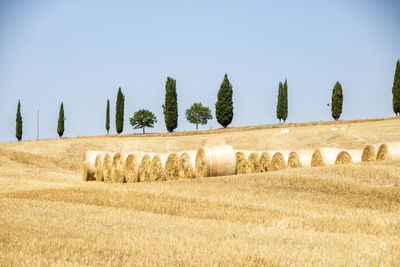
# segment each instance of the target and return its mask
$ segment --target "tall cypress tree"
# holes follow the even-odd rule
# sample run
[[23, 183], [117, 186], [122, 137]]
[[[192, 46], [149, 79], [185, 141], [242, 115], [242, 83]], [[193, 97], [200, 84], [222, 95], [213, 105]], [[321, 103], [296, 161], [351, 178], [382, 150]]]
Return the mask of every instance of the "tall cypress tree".
[[276, 112], [277, 117], [279, 120], [280, 123], [283, 117], [283, 87], [282, 82], [279, 82], [278, 95], [277, 107]]
[[340, 83], [338, 82], [337, 81], [333, 89], [332, 96], [331, 110], [332, 116], [335, 120], [338, 120], [340, 117], [342, 112], [343, 96], [342, 87]]
[[21, 141], [22, 137], [22, 124], [21, 107], [20, 100], [18, 100], [17, 110], [16, 119], [16, 138], [19, 140], [17, 141]]
[[286, 78], [283, 86], [282, 95], [282, 118], [283, 122], [285, 122], [287, 118], [288, 114], [288, 91], [287, 80]]
[[105, 126], [107, 133], [108, 134], [109, 134], [110, 124], [110, 106], [109, 99], [107, 99], [106, 115], [106, 122]]
[[400, 66], [400, 62], [398, 59], [396, 66], [393, 84], [392, 90], [393, 96], [393, 110], [396, 115], [400, 115]]
[[165, 96], [165, 102], [162, 107], [163, 107], [163, 111], [165, 124], [168, 131], [170, 132], [175, 131], [173, 130], [177, 128], [178, 122], [178, 108], [177, 101], [176, 82], [173, 78], [167, 77], [167, 79], [165, 87], [166, 91]]
[[124, 100], [125, 96], [123, 94], [121, 90], [121, 88], [120, 86], [117, 94], [116, 109], [115, 121], [116, 123], [116, 130], [119, 135], [123, 130], [124, 116]]
[[59, 115], [58, 119], [57, 132], [60, 138], [61, 138], [64, 132], [64, 121], [65, 119], [64, 114], [63, 101], [60, 106]]
[[217, 97], [217, 101], [215, 105], [216, 111], [216, 117], [219, 124], [225, 128], [230, 124], [233, 118], [233, 98], [232, 100], [233, 94], [233, 90], [229, 80], [227, 74], [225, 74], [223, 81], [221, 84]]

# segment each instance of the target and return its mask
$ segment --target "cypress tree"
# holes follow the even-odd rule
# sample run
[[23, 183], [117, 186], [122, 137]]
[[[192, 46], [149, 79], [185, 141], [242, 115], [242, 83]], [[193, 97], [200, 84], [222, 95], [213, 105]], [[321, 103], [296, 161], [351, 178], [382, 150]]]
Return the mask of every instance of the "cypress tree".
[[216, 111], [216, 117], [219, 124], [225, 128], [230, 124], [233, 118], [233, 98], [232, 100], [233, 94], [233, 90], [229, 80], [227, 74], [225, 74], [223, 81], [221, 84], [217, 97], [217, 101], [215, 105]]
[[60, 138], [61, 138], [64, 132], [64, 119], [65, 121], [64, 112], [63, 103], [61, 103], [59, 113], [57, 129], [57, 132]]
[[163, 107], [163, 111], [165, 124], [168, 131], [170, 132], [175, 131], [173, 130], [177, 128], [178, 122], [178, 108], [177, 101], [176, 82], [173, 78], [167, 77], [167, 79], [165, 87], [166, 90], [165, 95], [165, 101], [162, 107]]
[[107, 133], [108, 134], [109, 134], [110, 124], [110, 106], [109, 99], [107, 99], [106, 115], [106, 122], [105, 126]]
[[116, 130], [119, 135], [123, 130], [124, 116], [124, 100], [125, 96], [123, 94], [121, 90], [121, 88], [120, 86], [117, 94], [116, 109], [115, 121], [116, 123]]
[[277, 107], [276, 111], [277, 117], [279, 120], [280, 123], [283, 117], [283, 87], [282, 82], [279, 82], [278, 95]]
[[400, 68], [400, 62], [398, 59], [396, 66], [393, 84], [392, 90], [393, 96], [393, 110], [396, 115], [400, 115]]
[[331, 110], [332, 116], [335, 120], [338, 120], [339, 119], [342, 112], [343, 97], [342, 88], [341, 84], [338, 82], [337, 81], [333, 89], [332, 96]]
[[22, 124], [21, 107], [20, 100], [18, 100], [17, 110], [16, 119], [16, 138], [19, 140], [17, 141], [21, 141], [22, 137]]
[[287, 118], [288, 114], [288, 91], [287, 80], [286, 78], [283, 86], [282, 95], [282, 118], [283, 122], [285, 122]]

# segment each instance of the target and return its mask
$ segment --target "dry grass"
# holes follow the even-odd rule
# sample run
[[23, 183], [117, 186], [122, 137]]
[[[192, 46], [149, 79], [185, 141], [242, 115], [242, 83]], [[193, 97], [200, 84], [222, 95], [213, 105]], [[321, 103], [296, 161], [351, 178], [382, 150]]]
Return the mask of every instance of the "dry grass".
[[201, 145], [231, 144], [237, 149], [252, 149], [260, 151], [283, 149], [313, 150], [319, 147], [335, 146], [347, 149], [362, 149], [367, 143], [390, 142], [400, 139], [396, 132], [400, 125], [400, 120], [334, 124], [338, 131], [332, 132], [330, 126], [296, 127], [287, 135], [281, 136], [278, 129], [271, 129], [190, 136], [175, 136], [70, 139], [0, 144], [0, 265], [93, 265], [281, 265], [398, 266], [400, 262], [400, 161], [371, 162], [310, 168], [291, 168], [275, 172], [210, 178], [188, 179], [160, 182], [113, 184], [98, 182], [83, 182], [81, 176], [82, 155], [85, 150], [166, 152], [197, 149]]

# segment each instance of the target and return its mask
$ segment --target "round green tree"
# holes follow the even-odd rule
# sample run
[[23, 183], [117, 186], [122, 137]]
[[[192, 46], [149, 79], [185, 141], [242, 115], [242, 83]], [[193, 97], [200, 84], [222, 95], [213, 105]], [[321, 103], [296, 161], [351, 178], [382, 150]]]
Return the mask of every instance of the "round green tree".
[[16, 137], [18, 141], [21, 141], [22, 137], [22, 124], [21, 107], [20, 100], [18, 100], [17, 110], [16, 119]]
[[157, 122], [157, 118], [156, 117], [151, 111], [143, 109], [140, 109], [134, 113], [133, 117], [129, 119], [130, 123], [133, 127], [135, 129], [142, 129], [143, 131], [143, 135], [145, 132], [145, 127], [152, 128], [153, 128], [155, 123]]
[[342, 87], [340, 83], [338, 82], [337, 81], [333, 89], [332, 96], [331, 110], [332, 116], [335, 120], [338, 120], [340, 117], [342, 112], [343, 98]]
[[217, 101], [215, 105], [216, 111], [216, 117], [219, 124], [225, 128], [232, 122], [233, 116], [233, 91], [232, 86], [229, 81], [228, 78], [227, 74], [225, 74], [223, 81], [218, 92]]
[[177, 128], [178, 122], [178, 108], [177, 101], [176, 82], [173, 78], [167, 77], [167, 79], [165, 87], [166, 90], [165, 95], [165, 101], [162, 107], [163, 107], [163, 111], [165, 123], [167, 130], [170, 132], [175, 131], [173, 130]]
[[199, 124], [203, 125], [207, 124], [208, 120], [214, 119], [209, 108], [204, 106], [200, 103], [194, 103], [190, 108], [186, 110], [186, 119], [191, 123], [196, 125], [196, 130], [198, 130], [198, 126]]

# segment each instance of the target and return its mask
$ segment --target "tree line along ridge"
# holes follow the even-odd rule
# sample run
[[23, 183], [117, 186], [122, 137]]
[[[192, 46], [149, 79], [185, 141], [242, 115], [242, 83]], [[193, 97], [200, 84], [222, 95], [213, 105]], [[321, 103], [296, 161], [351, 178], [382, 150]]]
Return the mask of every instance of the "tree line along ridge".
[[[228, 74], [225, 74], [217, 94], [217, 101], [215, 105], [215, 116], [219, 124], [225, 128], [231, 124], [234, 115], [233, 94], [233, 87], [228, 78]], [[178, 126], [178, 106], [176, 86], [176, 80], [168, 76], [165, 85], [165, 97], [162, 106], [165, 126], [168, 132], [173, 132]], [[208, 121], [213, 119], [210, 107], [203, 106], [201, 102], [194, 102], [185, 112], [185, 116], [188, 121], [196, 126], [196, 131], [199, 125], [206, 125]], [[135, 129], [141, 129], [145, 134], [145, 128], [152, 128], [157, 121], [157, 119], [153, 112], [146, 109], [138, 109], [129, 120], [131, 126]], [[288, 116], [288, 81], [286, 78], [284, 82], [280, 81], [278, 87], [278, 91], [276, 111], [276, 116], [279, 122], [285, 122]], [[344, 98], [342, 86], [339, 81], [335, 83], [332, 92], [332, 97], [330, 105], [332, 118], [338, 121], [342, 113], [343, 101]], [[392, 99], [393, 111], [396, 116], [400, 115], [400, 59], [396, 64], [392, 90]], [[117, 133], [122, 134], [124, 127], [124, 109], [125, 97], [120, 86], [117, 93], [115, 120], [115, 128]], [[18, 100], [16, 119], [16, 137], [18, 141], [22, 141], [22, 127], [23, 123], [21, 111], [21, 101]], [[65, 119], [63, 102], [61, 101], [57, 126], [57, 133], [61, 139], [65, 129]], [[110, 130], [110, 102], [107, 97], [106, 108], [105, 128], [108, 135]]]

